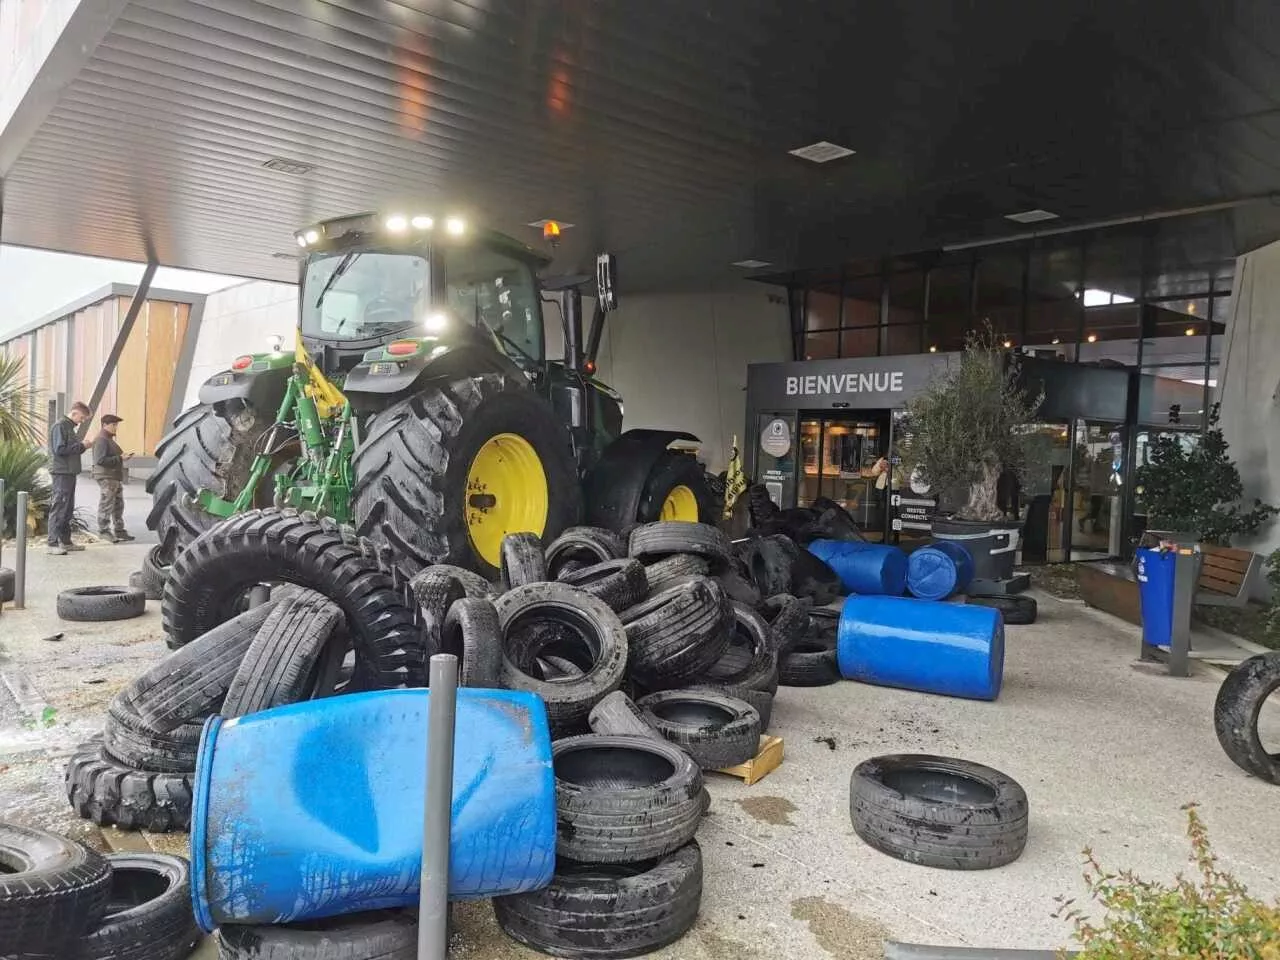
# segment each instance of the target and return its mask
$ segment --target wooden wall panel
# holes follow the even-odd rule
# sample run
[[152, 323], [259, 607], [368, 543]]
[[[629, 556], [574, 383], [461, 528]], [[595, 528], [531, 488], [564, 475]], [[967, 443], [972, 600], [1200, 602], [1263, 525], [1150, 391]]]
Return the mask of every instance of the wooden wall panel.
[[147, 321], [152, 305], [148, 302], [142, 308], [120, 356], [115, 375], [117, 387], [114, 408], [100, 407], [101, 413], [114, 412], [125, 420], [119, 427], [118, 441], [127, 453], [144, 453], [147, 385]]
[[183, 336], [185, 332], [187, 306], [168, 302], [150, 302], [148, 306], [146, 413], [143, 446], [137, 452], [151, 454], [165, 432], [168, 407]]

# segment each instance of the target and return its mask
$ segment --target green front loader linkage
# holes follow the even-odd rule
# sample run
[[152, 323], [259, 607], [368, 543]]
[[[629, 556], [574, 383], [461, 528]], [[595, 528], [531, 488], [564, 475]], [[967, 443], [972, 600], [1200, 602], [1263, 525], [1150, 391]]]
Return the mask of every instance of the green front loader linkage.
[[[316, 401], [306, 390], [313, 382], [306, 367], [296, 363], [273, 426], [263, 432], [248, 480], [234, 500], [228, 500], [207, 489], [201, 489], [195, 496], [196, 503], [207, 513], [223, 519], [255, 507], [255, 495], [265, 480], [274, 474], [273, 506], [292, 507], [331, 517], [342, 523], [350, 523], [350, 504], [353, 476], [351, 464], [355, 443], [350, 403], [343, 401], [340, 413], [326, 420], [321, 418]], [[292, 447], [296, 436], [296, 455], [284, 463], [276, 457]]]

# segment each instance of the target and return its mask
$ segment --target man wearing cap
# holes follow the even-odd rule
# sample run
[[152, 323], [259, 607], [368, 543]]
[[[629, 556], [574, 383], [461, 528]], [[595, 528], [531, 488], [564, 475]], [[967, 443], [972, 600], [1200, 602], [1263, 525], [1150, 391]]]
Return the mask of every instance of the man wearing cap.
[[98, 513], [98, 530], [101, 537], [116, 543], [132, 541], [133, 537], [125, 530], [123, 517], [124, 501], [122, 488], [124, 476], [124, 462], [127, 458], [115, 438], [121, 418], [111, 413], [101, 417], [101, 429], [93, 445], [93, 463], [92, 474], [99, 484], [100, 494]]

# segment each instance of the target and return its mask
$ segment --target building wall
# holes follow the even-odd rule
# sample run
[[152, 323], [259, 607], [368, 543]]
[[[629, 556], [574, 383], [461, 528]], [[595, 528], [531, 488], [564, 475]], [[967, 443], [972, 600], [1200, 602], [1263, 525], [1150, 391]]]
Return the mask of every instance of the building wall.
[[[625, 427], [665, 428], [690, 431], [702, 438], [706, 463], [714, 472], [724, 469], [733, 436], [742, 434], [745, 418], [746, 366], [752, 362], [788, 359], [790, 348], [786, 303], [766, 286], [746, 283], [715, 292], [623, 296], [619, 310], [608, 318], [600, 351], [598, 376], [625, 396]], [[297, 287], [291, 284], [252, 281], [208, 295], [183, 407], [195, 404], [200, 384], [242, 353], [264, 350], [268, 337], [276, 333], [291, 342], [296, 321]], [[558, 311], [551, 306], [546, 313], [547, 355], [555, 359], [563, 353]], [[583, 309], [588, 322], [594, 305], [588, 299]]]
[[280, 335], [287, 348], [293, 344], [297, 319], [297, 285], [262, 281], [248, 281], [207, 295], [189, 378], [185, 387], [183, 409], [198, 403], [198, 389], [206, 379], [229, 366], [234, 358], [245, 353], [265, 351], [269, 336]]
[[[1235, 294], [1232, 300], [1219, 369], [1216, 398], [1220, 403], [1221, 428], [1239, 468], [1246, 499], [1258, 498], [1273, 505], [1280, 505], [1280, 326], [1275, 319], [1280, 308], [1280, 241], [1243, 255], [1237, 260]], [[1280, 521], [1273, 521], [1251, 540], [1232, 544], [1266, 553], [1280, 546]]]

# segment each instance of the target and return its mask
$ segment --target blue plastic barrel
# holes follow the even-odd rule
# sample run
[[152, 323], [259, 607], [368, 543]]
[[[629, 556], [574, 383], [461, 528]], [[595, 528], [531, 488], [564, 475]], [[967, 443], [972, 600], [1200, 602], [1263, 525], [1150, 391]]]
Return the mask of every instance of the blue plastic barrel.
[[905, 590], [907, 571], [907, 557], [903, 551], [891, 545], [853, 541], [816, 540], [808, 545], [809, 551], [823, 560], [838, 574], [845, 591], [857, 594], [880, 594], [900, 596]]
[[[428, 690], [414, 689], [360, 693], [286, 706], [230, 720], [214, 717], [205, 723], [198, 755], [191, 834], [191, 890], [196, 919], [206, 932], [223, 923], [278, 923], [417, 904], [423, 835]], [[451, 898], [478, 898], [537, 889], [548, 884], [554, 871], [556, 836], [554, 778], [545, 706], [537, 696], [523, 692], [466, 689], [458, 690], [449, 880]]]
[[948, 554], [930, 547], [921, 547], [912, 552], [908, 557], [908, 564], [906, 582], [907, 592], [920, 599], [929, 600], [941, 600], [948, 597], [958, 589], [958, 574], [955, 562]]
[[954, 562], [956, 569], [957, 581], [955, 589], [957, 592], [966, 590], [973, 579], [975, 570], [974, 558], [968, 549], [959, 541], [947, 540], [937, 540], [928, 546], [947, 554]]
[[837, 633], [838, 666], [844, 678], [870, 683], [973, 699], [994, 700], [999, 694], [1002, 682], [1004, 649], [1004, 625], [999, 611], [989, 607], [892, 597], [854, 596], [844, 602]]

